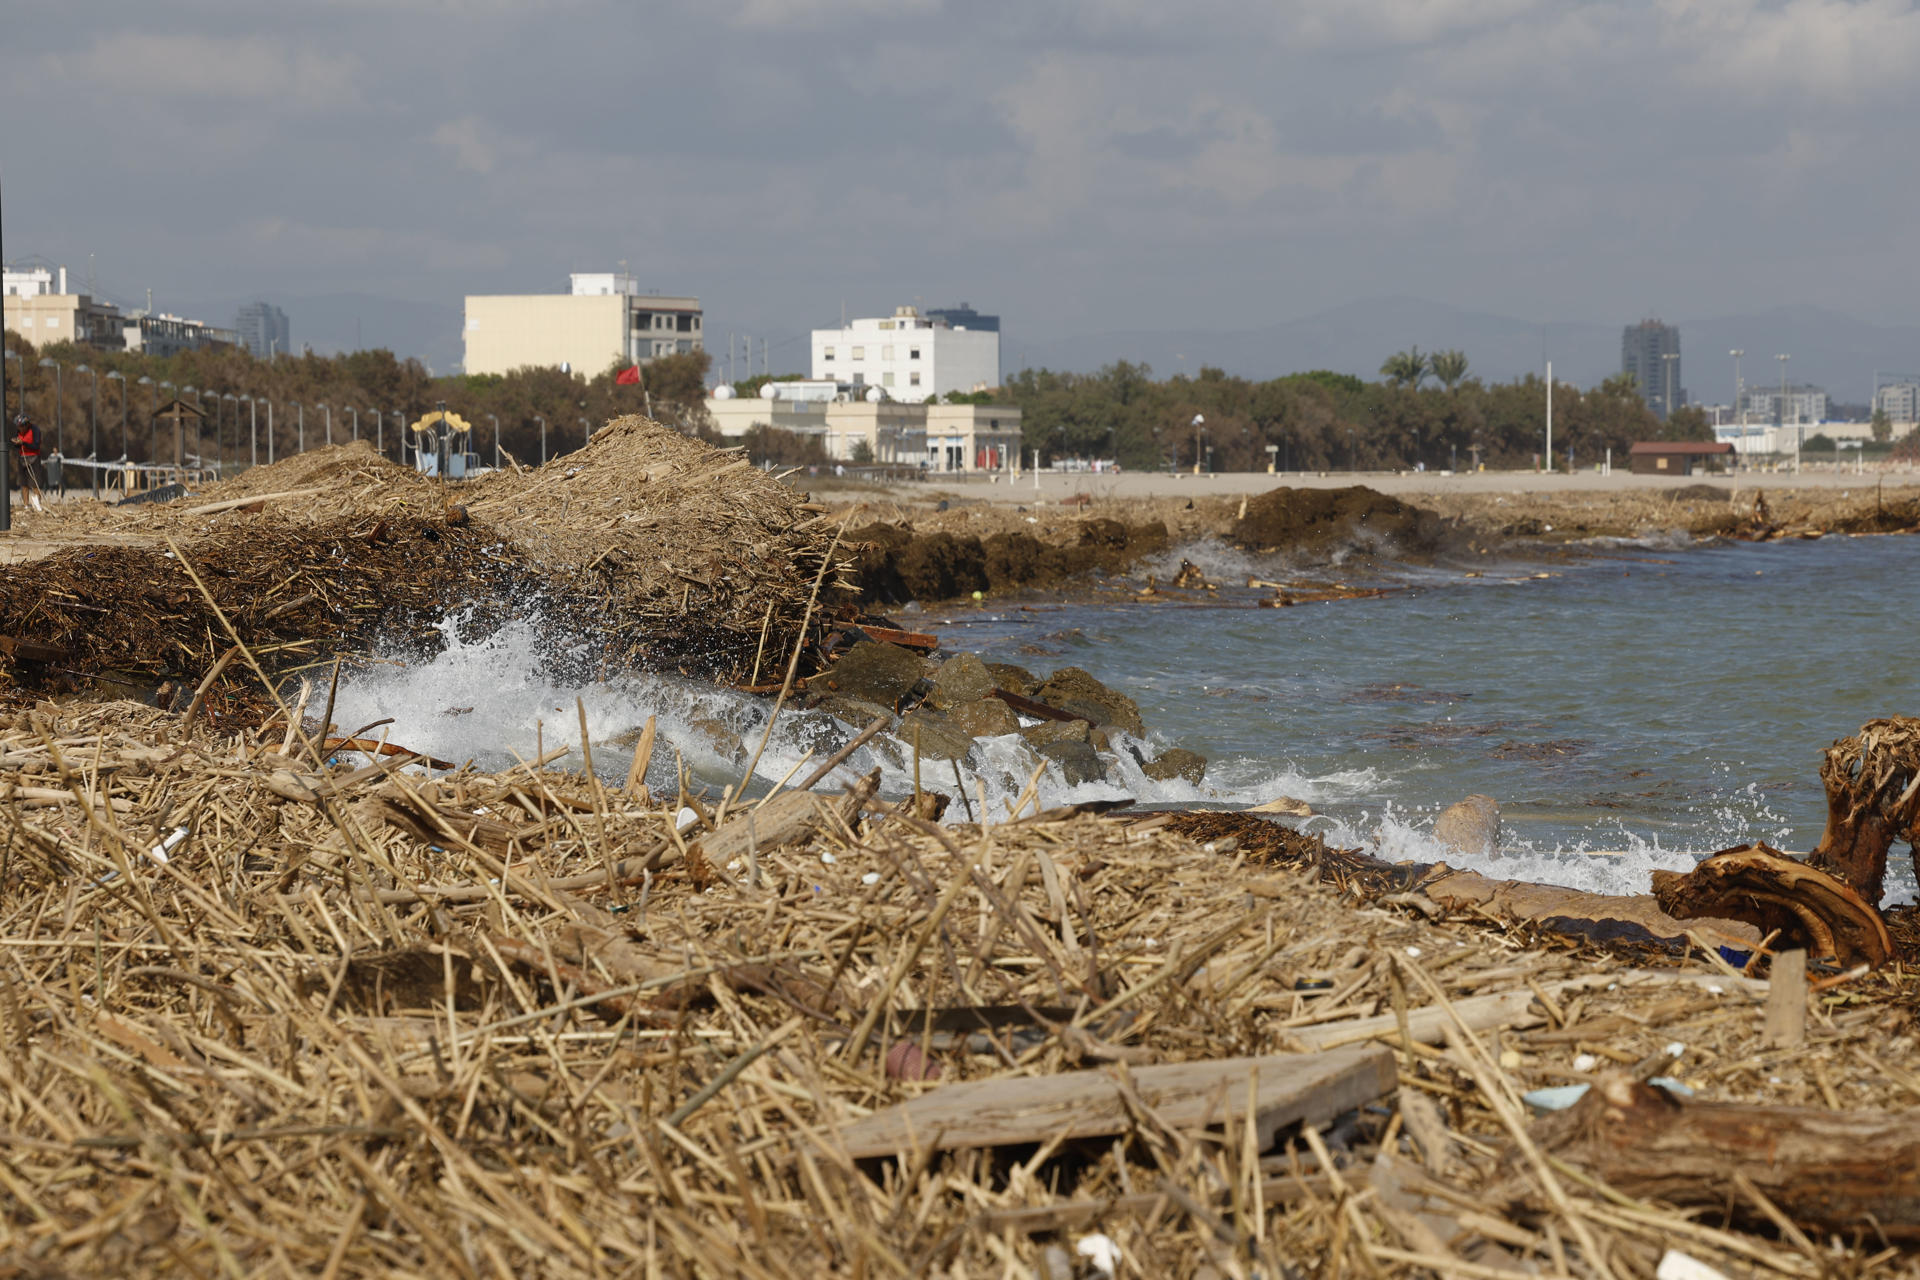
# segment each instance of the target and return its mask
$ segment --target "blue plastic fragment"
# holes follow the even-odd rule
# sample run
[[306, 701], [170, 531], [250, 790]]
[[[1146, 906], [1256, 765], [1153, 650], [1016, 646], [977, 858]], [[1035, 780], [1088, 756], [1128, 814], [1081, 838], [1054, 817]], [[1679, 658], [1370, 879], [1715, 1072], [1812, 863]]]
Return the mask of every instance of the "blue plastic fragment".
[[1743, 967], [1750, 961], [1752, 952], [1728, 946], [1723, 945], [1717, 948], [1720, 957], [1732, 966]]

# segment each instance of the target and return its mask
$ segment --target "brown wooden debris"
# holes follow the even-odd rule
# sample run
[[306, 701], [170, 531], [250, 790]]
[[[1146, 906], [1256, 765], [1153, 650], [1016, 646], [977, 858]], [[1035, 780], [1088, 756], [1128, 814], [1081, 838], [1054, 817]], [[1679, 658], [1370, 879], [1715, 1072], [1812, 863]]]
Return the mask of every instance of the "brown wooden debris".
[[1591, 1174], [1619, 1193], [1681, 1207], [1726, 1212], [1754, 1225], [1770, 1225], [1771, 1216], [1754, 1191], [1795, 1224], [1818, 1232], [1920, 1242], [1920, 1116], [1911, 1110], [1838, 1112], [1819, 1108], [1766, 1106], [1686, 1100], [1617, 1071], [1605, 1073], [1573, 1108], [1536, 1120], [1530, 1133], [1541, 1149]]
[[1828, 873], [1855, 889], [1863, 900], [1875, 906], [1882, 900], [1888, 851], [1895, 840], [1907, 841], [1920, 874], [1920, 718], [1892, 717], [1870, 721], [1854, 736], [1835, 742], [1824, 754], [1819, 774], [1826, 791], [1828, 814], [1823, 836], [1807, 860], [1810, 866]]
[[1721, 850], [1687, 873], [1654, 872], [1654, 894], [1664, 911], [1678, 918], [1729, 917], [1746, 921], [1765, 934], [1778, 932], [1784, 946], [1805, 946], [1815, 956], [1850, 965], [1863, 962], [1877, 968], [1892, 958], [1892, 943], [1880, 914], [1846, 883], [1762, 844]]

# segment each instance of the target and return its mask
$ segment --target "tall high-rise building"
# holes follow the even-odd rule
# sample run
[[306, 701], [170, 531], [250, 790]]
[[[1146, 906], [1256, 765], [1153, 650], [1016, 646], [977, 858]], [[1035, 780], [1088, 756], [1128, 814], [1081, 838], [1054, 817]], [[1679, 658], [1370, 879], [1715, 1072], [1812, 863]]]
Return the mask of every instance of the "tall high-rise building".
[[1622, 372], [1633, 377], [1644, 402], [1664, 422], [1674, 410], [1686, 404], [1680, 357], [1680, 336], [1677, 327], [1667, 325], [1653, 317], [1628, 327], [1623, 330]]
[[287, 315], [280, 309], [263, 301], [245, 304], [239, 310], [235, 325], [243, 344], [256, 358], [270, 359], [277, 353], [287, 353], [290, 349], [290, 327]]

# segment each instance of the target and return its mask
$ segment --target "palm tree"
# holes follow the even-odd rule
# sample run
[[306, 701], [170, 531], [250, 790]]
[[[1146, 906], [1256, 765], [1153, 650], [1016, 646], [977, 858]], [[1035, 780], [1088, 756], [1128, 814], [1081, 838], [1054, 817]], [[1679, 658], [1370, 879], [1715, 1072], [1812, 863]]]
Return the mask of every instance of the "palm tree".
[[1389, 356], [1380, 369], [1380, 373], [1396, 385], [1416, 388], [1429, 371], [1430, 359], [1416, 346]]
[[1465, 377], [1468, 369], [1468, 359], [1462, 351], [1454, 349], [1434, 353], [1428, 360], [1430, 371], [1451, 393]]

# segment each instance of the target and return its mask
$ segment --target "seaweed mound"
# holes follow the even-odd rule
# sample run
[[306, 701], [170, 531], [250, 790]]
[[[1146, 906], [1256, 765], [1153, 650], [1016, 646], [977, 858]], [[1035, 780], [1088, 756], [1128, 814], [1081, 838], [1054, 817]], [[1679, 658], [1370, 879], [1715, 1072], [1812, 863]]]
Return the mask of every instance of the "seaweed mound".
[[1165, 525], [1158, 520], [1133, 527], [1105, 517], [1080, 521], [1075, 543], [1062, 545], [1046, 542], [1027, 532], [1000, 532], [981, 538], [941, 531], [920, 534], [903, 525], [876, 523], [848, 532], [847, 540], [853, 555], [850, 578], [867, 599], [876, 603], [898, 603], [910, 600], [929, 601], [966, 597], [977, 591], [1004, 591], [1048, 587], [1085, 573], [1120, 571], [1138, 557], [1164, 549], [1170, 540]]
[[1314, 559], [1326, 559], [1347, 551], [1429, 553], [1440, 549], [1449, 526], [1439, 515], [1360, 485], [1336, 489], [1277, 488], [1251, 499], [1228, 533], [1231, 541], [1242, 549], [1264, 553], [1287, 552]]

